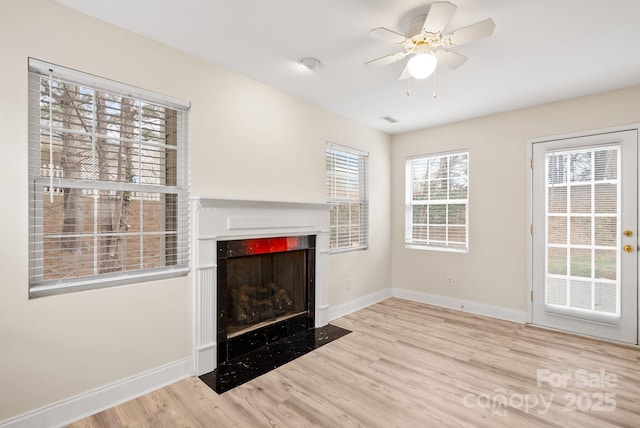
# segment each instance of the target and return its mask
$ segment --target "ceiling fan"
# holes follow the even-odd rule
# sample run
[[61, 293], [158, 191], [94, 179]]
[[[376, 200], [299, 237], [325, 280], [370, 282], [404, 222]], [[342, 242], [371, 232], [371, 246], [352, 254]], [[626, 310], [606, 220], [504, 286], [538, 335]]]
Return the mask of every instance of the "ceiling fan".
[[494, 32], [495, 22], [490, 18], [444, 34], [442, 33], [457, 8], [454, 4], [444, 1], [433, 3], [430, 7], [420, 31], [414, 35], [404, 35], [383, 27], [376, 28], [370, 31], [369, 36], [405, 47], [403, 51], [384, 56], [365, 63], [365, 67], [374, 67], [383, 66], [403, 60], [407, 56], [412, 55], [400, 76], [400, 80], [410, 78], [423, 79], [432, 74], [438, 64], [454, 69], [463, 65], [467, 57], [447, 49], [489, 36]]

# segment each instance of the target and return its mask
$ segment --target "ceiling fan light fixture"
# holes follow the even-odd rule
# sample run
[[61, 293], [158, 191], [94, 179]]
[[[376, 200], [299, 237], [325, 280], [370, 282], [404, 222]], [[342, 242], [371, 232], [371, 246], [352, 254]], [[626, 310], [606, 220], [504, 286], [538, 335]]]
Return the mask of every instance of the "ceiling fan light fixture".
[[311, 57], [306, 57], [302, 59], [301, 59], [299, 63], [301, 66], [309, 70], [314, 71], [317, 69], [322, 67], [323, 63], [319, 59]]
[[434, 71], [437, 65], [437, 60], [436, 56], [430, 53], [418, 53], [409, 60], [407, 64], [407, 69], [412, 78], [419, 79], [424, 79], [431, 75]]

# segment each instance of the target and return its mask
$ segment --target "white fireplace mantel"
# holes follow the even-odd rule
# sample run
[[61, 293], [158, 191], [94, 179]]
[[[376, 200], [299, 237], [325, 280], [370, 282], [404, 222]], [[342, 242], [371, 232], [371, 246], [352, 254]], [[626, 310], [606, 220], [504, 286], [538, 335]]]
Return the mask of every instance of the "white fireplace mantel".
[[315, 327], [328, 325], [328, 263], [329, 241], [329, 205], [321, 204], [236, 200], [192, 197], [193, 228], [192, 257], [194, 270], [193, 277], [193, 292], [194, 336], [193, 341], [194, 369], [196, 376], [213, 371], [217, 367], [216, 318], [217, 272], [216, 258], [218, 241], [239, 239], [307, 235], [316, 235], [315, 300]]

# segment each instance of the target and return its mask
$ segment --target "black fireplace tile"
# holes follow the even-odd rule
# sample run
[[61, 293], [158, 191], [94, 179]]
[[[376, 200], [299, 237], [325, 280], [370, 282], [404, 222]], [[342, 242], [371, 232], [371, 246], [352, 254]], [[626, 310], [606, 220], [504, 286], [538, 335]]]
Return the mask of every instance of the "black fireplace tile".
[[313, 322], [307, 314], [300, 315], [268, 325], [259, 329], [245, 333], [239, 336], [229, 339], [225, 342], [219, 342], [219, 345], [225, 346], [218, 355], [219, 361], [231, 360], [239, 357], [278, 341], [291, 336], [298, 332], [305, 332], [309, 329]]
[[219, 394], [221, 394], [272, 370], [349, 333], [351, 331], [330, 324], [324, 327], [309, 329], [284, 338], [239, 357], [218, 365], [214, 371], [200, 376], [201, 380]]

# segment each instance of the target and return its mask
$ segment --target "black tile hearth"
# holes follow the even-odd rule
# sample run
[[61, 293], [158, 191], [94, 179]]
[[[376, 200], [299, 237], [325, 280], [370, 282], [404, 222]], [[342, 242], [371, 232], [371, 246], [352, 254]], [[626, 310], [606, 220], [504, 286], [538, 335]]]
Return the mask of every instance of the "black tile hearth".
[[200, 376], [201, 380], [219, 394], [221, 394], [268, 372], [351, 332], [350, 331], [330, 324], [324, 327], [310, 329], [296, 333], [241, 356], [218, 365], [214, 371]]
[[222, 363], [239, 357], [270, 344], [293, 335], [299, 332], [304, 332], [313, 327], [313, 320], [309, 319], [308, 314], [303, 314], [269, 324], [256, 330], [250, 331], [235, 337], [224, 340], [222, 334], [218, 343], [218, 362]]

